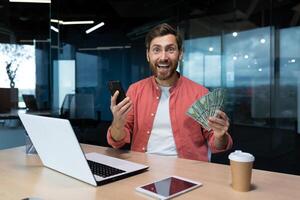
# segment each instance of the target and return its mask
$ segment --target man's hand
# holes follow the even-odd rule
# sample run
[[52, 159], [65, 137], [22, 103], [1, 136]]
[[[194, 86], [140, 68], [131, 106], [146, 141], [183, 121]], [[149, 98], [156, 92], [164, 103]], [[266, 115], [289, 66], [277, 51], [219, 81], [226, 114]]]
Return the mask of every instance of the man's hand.
[[111, 98], [111, 104], [110, 108], [113, 115], [113, 121], [111, 126], [112, 136], [114, 140], [118, 141], [122, 139], [125, 135], [123, 128], [125, 124], [126, 120], [126, 117], [128, 113], [131, 109], [132, 107], [132, 103], [129, 98], [130, 97], [127, 97], [120, 102], [120, 103], [116, 105], [116, 100], [119, 94], [119, 90], [118, 92], [117, 90]]
[[209, 117], [208, 122], [208, 124], [212, 129], [214, 133], [215, 139], [215, 144], [217, 148], [218, 149], [222, 149], [226, 147], [228, 140], [226, 134], [230, 125], [229, 120], [226, 114], [223, 112], [219, 110], [218, 109], [216, 116], [212, 117]]

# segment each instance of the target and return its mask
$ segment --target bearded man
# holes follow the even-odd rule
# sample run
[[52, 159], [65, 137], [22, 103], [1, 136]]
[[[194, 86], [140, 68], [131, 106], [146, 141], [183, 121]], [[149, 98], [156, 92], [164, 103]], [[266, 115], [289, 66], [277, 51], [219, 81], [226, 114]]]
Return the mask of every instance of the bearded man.
[[152, 76], [132, 84], [127, 91], [127, 97], [117, 105], [116, 102], [119, 92], [117, 91], [111, 98], [111, 109], [113, 116], [113, 121], [107, 133], [107, 142], [115, 148], [119, 148], [126, 144], [131, 142], [131, 150], [136, 151], [196, 160], [209, 161], [208, 152], [216, 153], [230, 149], [232, 145], [232, 139], [228, 132], [229, 122], [227, 115], [222, 111], [218, 110], [217, 115], [208, 119], [211, 130], [207, 131], [201, 125], [186, 114], [187, 109], [198, 99], [209, 92], [207, 88], [192, 81], [182, 75], [176, 71], [179, 62], [183, 56], [182, 38], [178, 32], [170, 25], [163, 23], [153, 28], [146, 36], [146, 57], [154, 76]]

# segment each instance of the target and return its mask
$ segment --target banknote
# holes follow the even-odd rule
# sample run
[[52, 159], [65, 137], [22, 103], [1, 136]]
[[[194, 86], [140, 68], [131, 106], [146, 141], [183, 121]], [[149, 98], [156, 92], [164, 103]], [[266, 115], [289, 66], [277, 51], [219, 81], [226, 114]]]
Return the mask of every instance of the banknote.
[[223, 110], [223, 106], [225, 101], [225, 89], [221, 88], [217, 88], [208, 93], [197, 100], [189, 107], [187, 111], [187, 115], [191, 117], [203, 126], [206, 130], [210, 130], [211, 129], [208, 124], [208, 118], [216, 115], [216, 111], [219, 110]]

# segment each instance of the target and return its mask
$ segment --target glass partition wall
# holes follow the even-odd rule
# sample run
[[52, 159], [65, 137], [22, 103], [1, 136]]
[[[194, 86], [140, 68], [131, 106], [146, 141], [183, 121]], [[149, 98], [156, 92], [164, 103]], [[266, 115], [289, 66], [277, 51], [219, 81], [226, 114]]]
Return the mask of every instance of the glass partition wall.
[[21, 94], [34, 94], [37, 100], [39, 108], [45, 108], [49, 106], [49, 79], [48, 75], [49, 63], [49, 50], [50, 44], [49, 27], [50, 5], [51, 4], [10, 2], [9, 0], [4, 0], [0, 2], [0, 48], [0, 88], [10, 88], [18, 91], [18, 106], [24, 109], [25, 105]]
[[[9, 88], [13, 91], [17, 91], [16, 102], [19, 107], [25, 107], [21, 94], [34, 94], [39, 108], [51, 108], [62, 117], [78, 116], [79, 119], [87, 118], [102, 122], [111, 120], [110, 103], [110, 94], [107, 88], [107, 80], [119, 79], [126, 90], [130, 84], [151, 74], [145, 55], [144, 36], [156, 24], [167, 22], [179, 29], [184, 37], [184, 57], [178, 69], [184, 75], [210, 89], [221, 87], [226, 89], [227, 94], [225, 110], [231, 121], [230, 133], [234, 140], [233, 150], [238, 149], [255, 154], [255, 168], [300, 175], [300, 105], [300, 57], [300, 5], [298, 1], [289, 0], [251, 1], [240, 0], [170, 1], [155, 1], [151, 0], [139, 1], [132, 0], [126, 1], [106, 0], [102, 1], [66, 0], [52, 0], [51, 4], [47, 3], [13, 3], [8, 0], [0, 1], [0, 88]], [[96, 144], [105, 140], [105, 129], [98, 130], [84, 127], [80, 132], [90, 132], [86, 142]], [[212, 162], [228, 163], [227, 153], [213, 155]], [[83, 24], [71, 24], [72, 21], [83, 21], [88, 22]], [[98, 29], [90, 29], [98, 24]], [[90, 138], [92, 129], [94, 136]], [[5, 103], [1, 98], [1, 105]], [[71, 107], [74, 112], [70, 114]]]
[[[300, 70], [299, 57], [299, 29], [300, 25], [299, 14], [299, 8], [300, 4], [295, 1], [249, 1], [244, 4], [239, 1], [231, 1], [231, 7], [229, 1], [225, 1], [213, 6], [217, 14], [200, 16], [192, 19], [184, 20], [179, 26], [185, 29], [185, 52], [184, 59], [180, 68], [182, 73], [193, 80], [211, 89], [221, 87], [227, 90], [225, 111], [230, 116], [231, 124], [231, 134], [234, 140], [234, 149], [239, 149], [251, 152], [256, 156], [256, 167], [259, 168], [296, 174], [300, 174], [298, 161], [300, 157], [299, 134], [300, 117], [299, 110], [299, 74]], [[223, 156], [213, 155], [213, 161], [220, 162], [226, 162], [227, 152]]]
[[[115, 2], [105, 1], [90, 1], [88, 4], [83, 1], [60, 1], [56, 0], [52, 1], [51, 24], [51, 33], [52, 39], [51, 50], [52, 54], [53, 98], [53, 109], [59, 110], [62, 104], [64, 97], [68, 94], [84, 94], [93, 96], [93, 109], [97, 120], [108, 121], [112, 119], [110, 108], [110, 94], [107, 86], [108, 80], [120, 80], [125, 90], [127, 89], [130, 83], [146, 75], [150, 74], [143, 55], [138, 61], [142, 60], [144, 66], [140, 67], [132, 60], [135, 54], [140, 54], [140, 43], [135, 44], [129, 39], [127, 29], [129, 29], [119, 22], [125, 21], [128, 25], [131, 19], [124, 19], [120, 16], [112, 5]], [[65, 85], [71, 88], [62, 92], [63, 83], [56, 78], [57, 74], [56, 68], [60, 68], [60, 65], [54, 66], [62, 61], [72, 61], [72, 66], [63, 66], [63, 68], [71, 69], [72, 73], [66, 69], [61, 75], [65, 81]], [[96, 26], [101, 26], [92, 32], [91, 29]]]
[[[210, 89], [221, 87], [226, 89], [227, 93], [225, 110], [230, 118], [231, 125], [230, 132], [234, 140], [234, 146], [232, 150], [239, 149], [252, 153], [256, 156], [255, 168], [296, 174], [300, 175], [300, 146], [299, 142], [300, 124], [299, 54], [300, 36], [299, 3], [295, 1], [281, 1], [277, 0], [263, 1], [220, 0], [212, 1], [166, 1], [158, 3], [157, 1], [102, 1], [99, 7], [96, 1], [57, 1], [52, 1], [51, 12], [51, 77], [52, 104], [55, 109], [60, 109], [65, 93], [78, 94], [92, 94], [94, 102], [94, 110], [101, 120], [110, 121], [112, 117], [109, 109], [110, 103], [110, 95], [107, 89], [107, 80], [120, 79], [126, 90], [130, 84], [151, 74], [145, 55], [144, 38], [146, 33], [155, 25], [162, 22], [167, 22], [175, 26], [181, 31], [184, 38], [184, 58], [179, 67], [179, 71], [184, 75]], [[72, 88], [63, 94], [59, 93], [60, 85], [57, 74], [60, 61], [70, 61], [68, 66], [71, 71], [64, 71], [62, 77], [68, 80], [75, 80], [65, 83]], [[211, 162], [228, 163], [227, 153], [213, 155]], [[92, 20], [94, 24], [74, 25], [68, 25], [58, 20], [64, 21], [81, 20]], [[104, 21], [104, 26], [90, 33], [86, 33], [87, 29]]]

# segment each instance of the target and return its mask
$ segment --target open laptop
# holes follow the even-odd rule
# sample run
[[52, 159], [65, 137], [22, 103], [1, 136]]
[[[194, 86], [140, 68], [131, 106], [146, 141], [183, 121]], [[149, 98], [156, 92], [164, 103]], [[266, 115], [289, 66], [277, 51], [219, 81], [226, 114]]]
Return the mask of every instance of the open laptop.
[[22, 96], [27, 109], [31, 111], [37, 111], [38, 109], [36, 99], [34, 96], [35, 95], [29, 94], [23, 94]]
[[19, 116], [44, 166], [85, 182], [95, 186], [101, 185], [121, 179], [144, 171], [149, 167], [144, 165], [100, 154], [96, 152], [84, 154], [69, 121], [65, 119], [54, 118], [20, 113]]

